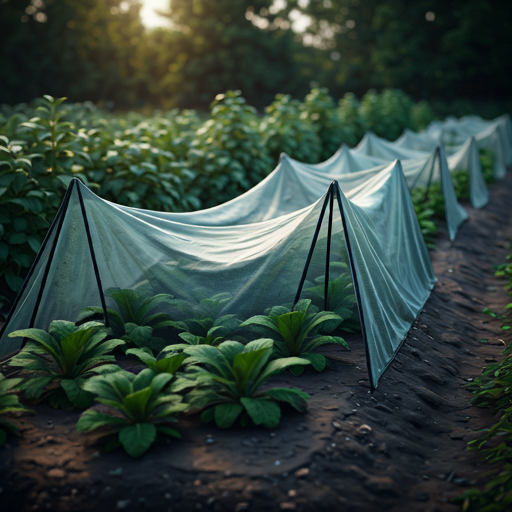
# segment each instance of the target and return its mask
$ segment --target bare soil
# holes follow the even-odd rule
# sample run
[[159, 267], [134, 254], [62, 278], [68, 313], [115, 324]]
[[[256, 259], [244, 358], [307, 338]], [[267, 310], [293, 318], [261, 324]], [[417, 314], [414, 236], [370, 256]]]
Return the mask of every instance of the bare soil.
[[480, 374], [482, 368], [500, 358], [506, 335], [500, 328], [500, 322], [481, 312], [485, 306], [500, 311], [510, 300], [499, 279], [495, 278], [493, 266], [504, 262], [512, 232], [512, 175], [492, 187], [491, 203], [479, 211], [465, 205], [471, 215], [452, 244], [443, 232], [431, 256], [438, 282], [396, 358], [374, 392], [370, 393], [363, 347], [360, 335], [347, 338], [352, 351], [331, 349], [335, 367], [320, 374], [309, 371], [298, 380], [289, 374], [280, 377], [281, 384], [301, 387], [311, 395], [307, 415], [286, 410], [281, 425], [274, 431], [256, 427], [221, 430], [191, 417], [179, 425], [185, 440], [153, 446], [143, 457], [134, 461], [120, 449], [109, 453], [100, 452], [95, 436], [76, 433], [75, 426], [80, 412], [55, 411], [46, 405], [36, 405], [37, 415], [18, 419], [23, 437], [10, 437], [8, 446], [0, 450], [0, 511], [112, 511], [116, 510], [177, 512], [200, 511], [226, 512], [295, 510], [299, 511], [402, 512], [455, 512], [459, 508], [450, 502], [468, 486], [478, 486], [489, 467], [480, 454], [466, 451], [467, 442], [493, 421], [490, 411], [469, 406], [471, 395], [465, 387], [468, 380]]

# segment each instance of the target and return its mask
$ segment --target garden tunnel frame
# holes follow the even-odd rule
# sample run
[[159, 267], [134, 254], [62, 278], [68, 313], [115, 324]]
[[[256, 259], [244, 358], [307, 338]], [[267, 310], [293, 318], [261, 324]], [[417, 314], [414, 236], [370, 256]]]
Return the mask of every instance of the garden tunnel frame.
[[[39, 252], [15, 300], [4, 325], [0, 332], [0, 338], [4, 335], [21, 302], [38, 263], [40, 280], [29, 293], [33, 293], [34, 301], [27, 311], [27, 321], [30, 317], [29, 328], [34, 327], [46, 288], [51, 285], [47, 284], [59, 240], [70, 202], [76, 187], [77, 195], [73, 201], [78, 200], [75, 222], [83, 221], [86, 237], [83, 242], [84, 252], [83, 259], [92, 262], [91, 272], [93, 270], [104, 316], [105, 324], [108, 328], [108, 318], [106, 302], [85, 203], [81, 189], [83, 185], [79, 179], [73, 177], [53, 222], [50, 227]], [[372, 369], [372, 357], [368, 341], [367, 320], [361, 298], [362, 294], [352, 248], [351, 232], [347, 228], [347, 222], [338, 181], [334, 180], [330, 183], [322, 204], [308, 251], [304, 248], [307, 256], [293, 304], [294, 308], [299, 300], [323, 224], [328, 204], [329, 209], [326, 244], [324, 294], [324, 310], [328, 303], [331, 248], [333, 228], [334, 199], [338, 203], [347, 254], [347, 261], [351, 274], [364, 347], [371, 391], [375, 390], [380, 377], [395, 358], [413, 323], [403, 333], [403, 337], [388, 355], [387, 361], [379, 372], [379, 377], [375, 378]], [[7, 359], [19, 352], [26, 345], [26, 339], [22, 339], [20, 346], [0, 358], [0, 360]], [[39, 263], [46, 248], [47, 260], [43, 266]], [[86, 256], [85, 243], [89, 249], [89, 256]], [[416, 310], [416, 317], [420, 310]], [[404, 185], [403, 175], [400, 171]]]

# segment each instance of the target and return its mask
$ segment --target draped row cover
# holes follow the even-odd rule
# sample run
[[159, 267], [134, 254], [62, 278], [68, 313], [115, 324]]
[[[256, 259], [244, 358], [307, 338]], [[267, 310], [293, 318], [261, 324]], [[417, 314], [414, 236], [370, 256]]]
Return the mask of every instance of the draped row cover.
[[434, 139], [443, 142], [449, 147], [457, 148], [464, 144], [469, 137], [474, 136], [479, 148], [484, 148], [491, 149], [494, 153], [495, 157], [494, 162], [494, 175], [495, 179], [502, 179], [506, 173], [506, 166], [512, 165], [512, 130], [510, 116], [504, 115], [489, 122], [475, 116], [470, 116], [459, 119], [449, 117], [443, 121], [434, 121], [427, 128], [424, 133]]
[[[459, 227], [468, 217], [467, 212], [458, 201], [454, 189], [447, 158], [443, 144], [438, 144], [432, 152], [425, 152], [402, 147], [379, 137], [368, 131], [358, 146], [352, 150], [347, 149], [351, 154], [356, 162], [361, 155], [387, 160], [394, 158], [400, 158], [409, 189], [413, 189], [417, 187], [429, 187], [432, 182], [440, 182], [444, 199], [446, 220], [450, 239], [454, 240]], [[379, 172], [386, 164], [382, 164], [380, 167], [376, 167], [372, 172]], [[362, 171], [367, 173], [370, 171]]]
[[[148, 295], [167, 293], [192, 305], [203, 299], [221, 295], [225, 299], [218, 315], [234, 314], [242, 321], [275, 305], [292, 305], [300, 297], [307, 297], [311, 281], [319, 282], [328, 274], [331, 281], [342, 271], [352, 278], [355, 301], [365, 344], [371, 387], [376, 387], [380, 377], [391, 361], [428, 297], [435, 282], [432, 266], [418, 224], [400, 163], [395, 162], [369, 178], [364, 185], [352, 186], [350, 179], [345, 191], [337, 181], [325, 187], [325, 179], [293, 175], [300, 183], [293, 192], [302, 190], [302, 202], [314, 200], [298, 210], [291, 195], [285, 206], [286, 214], [272, 201], [259, 204], [267, 219], [230, 222], [229, 217], [241, 211], [236, 200], [206, 211], [187, 214], [163, 213], [125, 207], [102, 200], [76, 179], [71, 182], [61, 207], [0, 335], [0, 358], [6, 358], [21, 348], [20, 338], [8, 338], [8, 332], [34, 326], [45, 330], [54, 319], [75, 320], [82, 309], [89, 306], [113, 307], [104, 291], [111, 288], [134, 289]], [[259, 191], [270, 185], [286, 196], [289, 183], [285, 178], [286, 172], [276, 170], [266, 180], [245, 195], [246, 204], [263, 199]]]
[[[478, 146], [475, 138], [471, 136], [458, 148], [452, 148], [451, 154], [447, 157], [449, 172], [464, 171], [469, 172], [470, 200], [474, 208], [482, 208], [489, 200], [489, 194], [487, 186], [484, 179], [479, 157]], [[403, 133], [393, 144], [404, 148], [428, 152], [432, 151], [439, 145], [439, 141], [435, 140], [426, 134], [415, 133], [406, 128]]]

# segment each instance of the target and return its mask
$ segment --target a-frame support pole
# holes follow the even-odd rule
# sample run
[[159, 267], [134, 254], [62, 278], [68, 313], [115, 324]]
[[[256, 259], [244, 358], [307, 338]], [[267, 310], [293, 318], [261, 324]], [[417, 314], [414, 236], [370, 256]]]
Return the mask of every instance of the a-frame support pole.
[[371, 391], [373, 392], [375, 388], [372, 377], [372, 370], [368, 344], [367, 341], [367, 334], [364, 315], [362, 308], [362, 304], [359, 283], [353, 260], [350, 237], [347, 227], [344, 211], [337, 182], [334, 182], [335, 186], [334, 187], [342, 221], [343, 230], [346, 244], [350, 270], [351, 272], [353, 282], [361, 329], [365, 351]]
[[[0, 331], [0, 338], [3, 336], [11, 320], [29, 282], [40, 260], [56, 226], [59, 226], [58, 231], [53, 242], [51, 254], [45, 270], [44, 280], [46, 281], [49, 270], [49, 262], [51, 265], [51, 262], [60, 230], [62, 225], [63, 219], [66, 213], [73, 186], [72, 182], [67, 190], [62, 203], [46, 235], [39, 251], [25, 279], [21, 288], [18, 293], [7, 317], [5, 323]], [[42, 296], [42, 288], [39, 292], [38, 297], [32, 317], [30, 327], [33, 327], [33, 323], [39, 307], [40, 300], [39, 295]], [[1, 360], [11, 357], [12, 356], [9, 356]]]
[[[59, 220], [57, 229], [50, 252], [41, 283], [31, 319], [29, 324], [29, 328], [33, 328], [37, 315], [44, 291], [56, 248], [60, 235], [62, 227], [69, 203], [70, 198], [75, 184], [73, 180], [67, 190], [62, 207], [62, 212]], [[22, 346], [23, 347], [25, 343], [24, 339]]]
[[333, 190], [334, 186], [334, 183], [331, 183], [329, 190], [329, 211], [328, 232], [327, 239], [326, 262], [325, 278], [324, 287], [324, 311], [328, 311], [329, 277], [330, 279], [330, 264], [331, 242], [332, 231], [333, 211], [334, 194]]
[[297, 292], [294, 300], [292, 310], [299, 300], [307, 274], [312, 257], [316, 244], [323, 220], [327, 204], [332, 194], [332, 185], [329, 189], [324, 201], [320, 215], [317, 224], [310, 248], [306, 262], [303, 271]]
[[85, 228], [87, 237], [88, 244], [90, 252], [97, 284], [101, 302], [104, 313], [104, 322], [106, 327], [109, 327], [109, 320], [107, 310], [106, 303], [96, 258], [93, 245], [86, 211], [85, 206], [80, 188], [80, 184], [77, 182], [77, 189], [81, 210]]
[[[435, 154], [432, 164], [426, 189], [425, 198], [424, 196], [424, 201], [427, 202], [429, 198], [429, 192], [432, 181], [433, 174], [436, 161], [437, 160], [439, 160], [439, 165], [441, 166], [440, 156], [440, 152], [439, 147], [436, 147]], [[441, 183], [442, 185], [442, 181], [441, 179]]]

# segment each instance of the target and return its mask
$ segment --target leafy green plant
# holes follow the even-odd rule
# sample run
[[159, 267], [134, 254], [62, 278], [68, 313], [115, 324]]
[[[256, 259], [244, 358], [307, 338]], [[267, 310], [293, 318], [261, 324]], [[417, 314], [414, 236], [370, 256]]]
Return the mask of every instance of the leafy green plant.
[[191, 186], [192, 193], [200, 199], [203, 207], [210, 207], [232, 199], [258, 183], [272, 170], [272, 161], [259, 128], [259, 123], [256, 110], [247, 104], [239, 91], [229, 91], [225, 94], [218, 94], [212, 104], [211, 117], [197, 131], [187, 156], [194, 177]]
[[[105, 296], [116, 304], [118, 311], [108, 308], [107, 312], [109, 324], [109, 332], [112, 336], [121, 338], [130, 345], [140, 347], [146, 347], [157, 353], [168, 344], [163, 338], [153, 335], [158, 329], [171, 328], [186, 330], [186, 324], [174, 321], [168, 314], [161, 312], [154, 312], [158, 307], [164, 304], [168, 305], [173, 303], [173, 297], [168, 294], [160, 294], [150, 297], [133, 289], [110, 289], [105, 291]], [[77, 321], [79, 322], [93, 318], [102, 318], [104, 314], [102, 307], [86, 307], [80, 314]]]
[[19, 403], [19, 398], [15, 393], [19, 390], [19, 384], [24, 380], [20, 378], [8, 379], [0, 373], [0, 447], [5, 444], [7, 437], [7, 430], [19, 436], [19, 430], [17, 426], [10, 421], [6, 419], [4, 415], [8, 413], [27, 412], [35, 412]]
[[[311, 299], [302, 299], [296, 305], [293, 311], [283, 306], [276, 306], [271, 309], [268, 315], [257, 315], [245, 321], [241, 326], [250, 326], [254, 330], [275, 340], [274, 347], [276, 357], [299, 357], [309, 360], [316, 371], [323, 371], [327, 363], [326, 357], [316, 352], [319, 347], [328, 344], [339, 344], [348, 349], [348, 345], [343, 338], [318, 334], [323, 329], [334, 330], [342, 321], [341, 317], [331, 312], [319, 312], [311, 303]], [[290, 369], [297, 376], [303, 372], [304, 366], [292, 368]]]
[[492, 184], [494, 181], [494, 162], [495, 156], [494, 152], [490, 149], [484, 148], [479, 148], [479, 157], [485, 182], [488, 184]]
[[458, 199], [468, 200], [470, 197], [470, 179], [469, 174], [467, 170], [463, 171], [459, 171], [452, 174], [452, 178], [455, 192]]
[[[232, 299], [231, 293], [223, 292], [207, 298], [201, 298], [194, 300], [174, 300], [172, 305], [184, 320], [181, 322], [187, 326], [183, 329], [192, 335], [210, 341], [204, 341], [208, 344], [217, 338], [221, 337], [225, 339], [233, 336], [242, 322], [233, 315], [221, 315], [222, 310]], [[189, 337], [190, 341], [184, 340], [188, 343], [198, 344]]]
[[[332, 273], [328, 285], [328, 290], [327, 311], [332, 311], [341, 318], [341, 323], [335, 320], [338, 328], [349, 332], [360, 329], [358, 313], [356, 307], [357, 304], [351, 275], [348, 266], [342, 262], [331, 262]], [[305, 298], [310, 298], [313, 305], [319, 309], [324, 309], [325, 279], [325, 275], [315, 278], [314, 283], [306, 281], [304, 284], [303, 294]], [[333, 329], [326, 328], [326, 332], [331, 332]], [[339, 273], [337, 277], [334, 274]]]
[[148, 348], [136, 348], [127, 350], [126, 355], [133, 355], [139, 358], [145, 365], [156, 373], [165, 373], [176, 374], [187, 357], [187, 355], [183, 353], [176, 353], [174, 346], [171, 345], [163, 350], [155, 357]]
[[177, 421], [177, 414], [188, 409], [188, 405], [182, 402], [182, 396], [166, 391], [166, 387], [173, 377], [171, 373], [156, 373], [148, 368], [135, 375], [125, 370], [93, 378], [83, 386], [86, 391], [96, 396], [95, 400], [102, 405], [97, 409], [87, 409], [81, 416], [77, 424], [77, 430], [81, 432], [89, 432], [99, 428], [103, 428], [102, 435], [116, 438], [110, 445], [111, 448], [121, 444], [127, 453], [134, 458], [140, 457], [156, 440], [157, 434], [177, 438], [182, 438], [178, 431], [166, 425]]
[[349, 127], [343, 124], [333, 99], [329, 94], [326, 88], [313, 87], [310, 93], [306, 96], [302, 107], [305, 114], [304, 118], [310, 122], [315, 128], [321, 141], [322, 149], [320, 155], [320, 160], [323, 161], [331, 157], [338, 149], [342, 143], [350, 138], [350, 131]]
[[441, 184], [437, 182], [429, 184], [428, 192], [426, 187], [417, 187], [411, 190], [411, 197], [415, 211], [423, 237], [428, 248], [435, 248], [434, 238], [438, 230], [435, 220], [444, 219], [445, 213], [444, 198], [442, 192]]
[[315, 163], [320, 162], [321, 142], [313, 124], [307, 117], [307, 112], [302, 111], [300, 101], [291, 99], [290, 95], [278, 94], [274, 102], [265, 109], [266, 115], [260, 125], [260, 130], [271, 155], [276, 162], [282, 152], [299, 161], [309, 163]]
[[217, 347], [205, 345], [186, 347], [185, 352], [191, 356], [191, 364], [187, 371], [187, 378], [194, 382], [195, 388], [186, 395], [186, 399], [193, 407], [206, 408], [200, 418], [205, 422], [214, 420], [219, 428], [228, 428], [240, 417], [241, 424], [245, 426], [250, 419], [254, 424], [274, 428], [280, 423], [281, 412], [278, 402], [286, 402], [300, 412], [306, 411], [308, 395], [297, 388], [280, 388], [260, 389], [271, 377], [290, 367], [310, 364], [309, 360], [296, 357], [281, 358], [272, 360], [274, 341], [269, 339], [259, 339], [244, 345], [238, 342], [229, 340], [222, 343]]
[[80, 408], [88, 407], [92, 401], [92, 395], [83, 389], [83, 384], [94, 375], [118, 370], [115, 364], [106, 364], [115, 362], [114, 356], [106, 354], [118, 346], [123, 345], [124, 341], [117, 339], [105, 340], [108, 334], [100, 322], [89, 322], [77, 327], [74, 323], [55, 319], [50, 325], [48, 332], [34, 328], [15, 331], [9, 334], [9, 337], [22, 337], [30, 340], [20, 353], [10, 360], [10, 366], [23, 367], [23, 374], [30, 378], [20, 385], [26, 399], [38, 399], [43, 396], [49, 398], [50, 406], [68, 408], [74, 406]]

